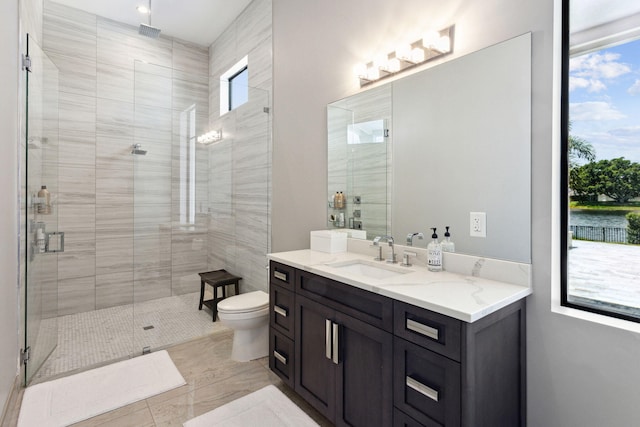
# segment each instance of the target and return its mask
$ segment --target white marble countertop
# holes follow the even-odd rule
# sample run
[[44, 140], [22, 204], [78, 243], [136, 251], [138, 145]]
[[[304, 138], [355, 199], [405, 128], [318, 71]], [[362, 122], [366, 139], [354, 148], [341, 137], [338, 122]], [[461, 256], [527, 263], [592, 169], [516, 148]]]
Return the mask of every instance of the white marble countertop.
[[[356, 287], [395, 299], [467, 322], [473, 322], [531, 294], [531, 288], [484, 278], [445, 271], [431, 273], [425, 266], [415, 265], [408, 267], [403, 267], [397, 264], [387, 267], [396, 270], [408, 271], [385, 279], [377, 279], [354, 273], [350, 273], [327, 264], [359, 260], [370, 263], [373, 257], [354, 252], [330, 253], [308, 250], [293, 251], [268, 254], [269, 259], [278, 262]], [[384, 268], [385, 262], [377, 262]]]

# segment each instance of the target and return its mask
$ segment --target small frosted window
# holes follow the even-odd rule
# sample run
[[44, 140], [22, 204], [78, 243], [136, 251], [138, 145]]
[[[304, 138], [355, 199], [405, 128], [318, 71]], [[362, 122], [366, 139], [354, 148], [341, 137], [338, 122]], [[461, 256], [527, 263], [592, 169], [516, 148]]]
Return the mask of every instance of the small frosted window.
[[230, 111], [245, 103], [248, 101], [248, 69], [246, 66], [245, 68], [229, 79], [229, 97]]
[[226, 72], [220, 76], [220, 116], [221, 116], [247, 102], [248, 102], [248, 58], [246, 55]]

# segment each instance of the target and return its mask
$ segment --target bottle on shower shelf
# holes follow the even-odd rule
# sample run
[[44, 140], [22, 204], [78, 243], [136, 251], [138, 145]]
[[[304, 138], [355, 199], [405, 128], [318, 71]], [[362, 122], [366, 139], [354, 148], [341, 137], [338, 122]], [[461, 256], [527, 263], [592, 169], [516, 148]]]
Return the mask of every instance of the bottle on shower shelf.
[[46, 185], [43, 185], [37, 194], [38, 199], [37, 209], [37, 213], [42, 214], [51, 214], [51, 206], [50, 193], [47, 189]]

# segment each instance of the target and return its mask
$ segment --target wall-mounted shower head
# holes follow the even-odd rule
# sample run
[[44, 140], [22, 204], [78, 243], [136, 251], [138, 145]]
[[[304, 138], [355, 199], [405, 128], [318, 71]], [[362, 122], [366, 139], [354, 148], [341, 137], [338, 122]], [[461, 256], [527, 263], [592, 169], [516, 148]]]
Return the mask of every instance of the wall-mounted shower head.
[[151, 0], [149, 0], [148, 13], [149, 17], [149, 21], [148, 25], [143, 23], [140, 24], [139, 30], [139, 34], [145, 36], [156, 39], [159, 37], [161, 30], [151, 25], [151, 12], [152, 14], [151, 5]]
[[133, 145], [132, 146], [131, 154], [136, 155], [145, 155], [147, 154], [147, 150], [143, 150], [141, 146], [142, 145], [138, 143]]

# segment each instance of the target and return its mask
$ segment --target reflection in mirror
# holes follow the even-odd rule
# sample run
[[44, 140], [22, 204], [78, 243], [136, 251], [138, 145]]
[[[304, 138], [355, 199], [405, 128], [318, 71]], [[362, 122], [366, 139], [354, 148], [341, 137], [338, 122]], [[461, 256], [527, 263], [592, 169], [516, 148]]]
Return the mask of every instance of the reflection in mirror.
[[[385, 235], [390, 225], [387, 219], [390, 211], [389, 203], [390, 155], [391, 138], [387, 137], [391, 126], [391, 92], [389, 86], [383, 86], [332, 104], [328, 108], [328, 215], [328, 228], [350, 228], [361, 232], [353, 237], [366, 237], [371, 239], [377, 235]], [[345, 205], [341, 208], [332, 202], [336, 192], [341, 192], [345, 197]]]
[[372, 121], [350, 124], [348, 125], [347, 132], [348, 132], [347, 139], [347, 144], [384, 143], [385, 128], [384, 127], [384, 120], [372, 120]]
[[[367, 214], [380, 213], [381, 218], [369, 217], [362, 224], [369, 240], [378, 235], [391, 234], [400, 242], [408, 233], [425, 232], [436, 226], [441, 241], [445, 226], [450, 226], [457, 252], [520, 262], [530, 262], [530, 233], [531, 35], [526, 34], [336, 102], [328, 106], [329, 194], [347, 190], [346, 218], [350, 218], [355, 211], [351, 196], [362, 195], [363, 213], [365, 199], [388, 204], [367, 210]], [[390, 137], [384, 137], [386, 144], [348, 144], [349, 126], [382, 119]], [[484, 212], [486, 216], [486, 237], [470, 237], [470, 212]], [[416, 241], [416, 246], [426, 247], [430, 240]], [[365, 183], [369, 192], [357, 194]], [[385, 145], [386, 153], [373, 149]], [[329, 216], [335, 213], [330, 204]]]

